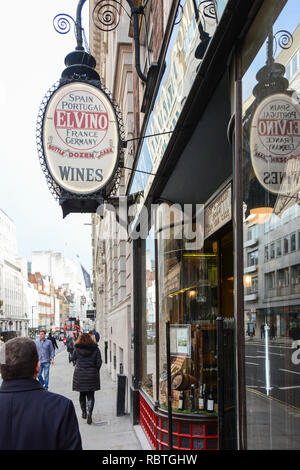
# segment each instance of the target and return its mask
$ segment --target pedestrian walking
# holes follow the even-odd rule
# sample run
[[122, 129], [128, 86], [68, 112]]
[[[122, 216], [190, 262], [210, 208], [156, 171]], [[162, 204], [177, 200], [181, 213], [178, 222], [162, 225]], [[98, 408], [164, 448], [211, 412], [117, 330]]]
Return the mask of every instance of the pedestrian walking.
[[40, 366], [40, 370], [38, 375], [38, 379], [44, 387], [45, 390], [48, 390], [50, 368], [50, 364], [54, 364], [54, 358], [55, 354], [54, 349], [52, 343], [49, 339], [46, 339], [46, 331], [41, 329], [40, 334], [40, 338], [36, 340], [36, 345], [39, 357]]
[[73, 355], [73, 358], [76, 362], [73, 378], [72, 390], [79, 392], [79, 400], [82, 412], [82, 418], [87, 420], [88, 425], [92, 423], [92, 416], [95, 400], [95, 391], [100, 390], [100, 369], [102, 364], [102, 360], [100, 350], [98, 346], [89, 333], [83, 333], [75, 343], [75, 347]]
[[0, 414], [1, 418], [0, 435], [0, 450], [82, 450], [82, 445], [78, 422], [72, 401], [61, 395], [45, 391], [37, 378], [40, 368], [39, 357], [36, 345], [32, 338], [18, 337], [8, 341], [5, 345], [5, 362], [0, 365], [3, 382], [0, 388]]
[[49, 331], [48, 338], [52, 343], [54, 350], [56, 349], [54, 348], [58, 349], [58, 347], [56, 339], [53, 335], [52, 337], [52, 333], [50, 332]]
[[67, 346], [67, 351], [69, 354], [69, 363], [72, 362], [74, 367], [75, 363], [75, 362], [72, 357], [73, 355], [75, 343], [73, 334], [72, 333], [68, 336], [66, 344]]
[[261, 330], [261, 339], [265, 338], [265, 325], [263, 324], [262, 323], [260, 328]]
[[99, 334], [95, 329], [95, 327], [92, 331], [92, 333], [95, 337], [96, 344], [97, 343], [98, 343], [100, 339], [100, 335]]
[[272, 323], [270, 327], [270, 337], [271, 341], [273, 339], [275, 339], [276, 333], [275, 327], [273, 323]]

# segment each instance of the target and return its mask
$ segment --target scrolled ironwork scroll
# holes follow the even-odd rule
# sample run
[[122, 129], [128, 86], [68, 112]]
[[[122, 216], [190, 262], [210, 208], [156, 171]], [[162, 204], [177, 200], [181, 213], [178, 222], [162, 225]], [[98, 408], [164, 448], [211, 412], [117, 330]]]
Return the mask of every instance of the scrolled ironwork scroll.
[[125, 11], [129, 18], [131, 18], [126, 10], [118, 0], [99, 0], [93, 10], [92, 16], [95, 27], [100, 30], [105, 32], [109, 32], [115, 30], [118, 26], [120, 22], [120, 7]]
[[292, 45], [293, 43], [293, 37], [291, 33], [289, 31], [285, 30], [280, 30], [275, 33], [273, 37], [274, 45], [274, 55], [276, 55], [276, 53], [278, 46], [282, 49], [288, 50]]
[[200, 2], [199, 7], [199, 11], [201, 6], [202, 6], [202, 13], [204, 17], [209, 18], [215, 20], [217, 20], [217, 17], [215, 5], [213, 1], [209, 0], [204, 0]]
[[76, 23], [72, 16], [62, 13], [57, 15], [56, 15], [53, 20], [53, 24], [55, 31], [59, 33], [60, 34], [68, 34], [71, 29], [71, 23], [70, 21], [71, 19], [75, 26]]

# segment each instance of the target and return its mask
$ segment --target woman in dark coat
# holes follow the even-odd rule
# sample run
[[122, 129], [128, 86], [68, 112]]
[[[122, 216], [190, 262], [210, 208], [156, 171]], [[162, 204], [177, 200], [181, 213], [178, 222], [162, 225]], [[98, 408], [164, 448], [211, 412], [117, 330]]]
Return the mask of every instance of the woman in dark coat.
[[[92, 424], [92, 414], [95, 402], [94, 393], [96, 390], [100, 390], [100, 376], [99, 372], [102, 364], [101, 354], [98, 346], [93, 339], [88, 333], [83, 333], [76, 341], [72, 360], [76, 362], [73, 378], [73, 385], [72, 390], [80, 392], [79, 400], [82, 411], [82, 418], [87, 418], [87, 423]], [[87, 412], [86, 405], [88, 403], [88, 410]]]

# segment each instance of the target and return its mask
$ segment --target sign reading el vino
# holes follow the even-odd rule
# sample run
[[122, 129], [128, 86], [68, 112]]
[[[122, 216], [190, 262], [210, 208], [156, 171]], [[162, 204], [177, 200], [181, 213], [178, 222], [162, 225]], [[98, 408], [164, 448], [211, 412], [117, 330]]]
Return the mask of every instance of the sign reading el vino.
[[270, 192], [279, 194], [288, 193], [294, 193], [300, 189], [300, 115], [299, 104], [292, 98], [284, 94], [274, 94], [264, 99], [259, 105], [255, 111], [251, 125], [250, 136], [250, 148], [252, 165], [257, 178], [262, 186], [266, 188]]
[[119, 130], [117, 118], [112, 103], [102, 90], [91, 85], [81, 82], [72, 82], [57, 89], [49, 100], [45, 113], [43, 131], [43, 144], [46, 163], [49, 171], [56, 183], [67, 191], [77, 194], [88, 194], [98, 191], [106, 186], [114, 176], [119, 158]]

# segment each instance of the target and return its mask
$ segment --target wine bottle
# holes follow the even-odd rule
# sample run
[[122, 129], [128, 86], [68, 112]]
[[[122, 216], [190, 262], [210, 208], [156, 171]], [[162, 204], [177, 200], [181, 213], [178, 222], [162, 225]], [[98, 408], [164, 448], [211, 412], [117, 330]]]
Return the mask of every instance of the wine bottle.
[[195, 385], [193, 384], [191, 385], [190, 396], [190, 411], [193, 412], [195, 411]]
[[198, 407], [201, 411], [205, 410], [205, 399], [204, 390], [204, 386], [202, 383], [200, 386], [199, 394]]
[[213, 389], [214, 388], [210, 387], [210, 390], [207, 401], [207, 411], [209, 412], [213, 412], [214, 410], [214, 402], [213, 393]]
[[183, 410], [185, 406], [184, 402], [185, 400], [184, 392], [182, 390], [179, 397], [179, 402], [178, 409]]

